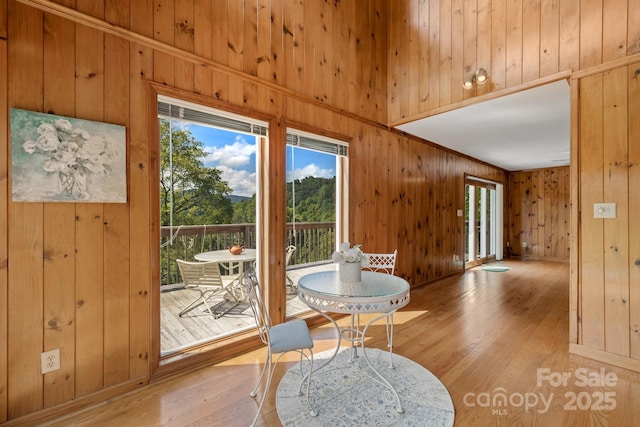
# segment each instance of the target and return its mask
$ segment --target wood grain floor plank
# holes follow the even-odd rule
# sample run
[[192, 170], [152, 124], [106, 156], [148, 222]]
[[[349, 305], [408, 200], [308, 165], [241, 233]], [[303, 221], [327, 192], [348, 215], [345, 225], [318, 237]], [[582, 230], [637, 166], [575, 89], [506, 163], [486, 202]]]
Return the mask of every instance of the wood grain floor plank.
[[[456, 410], [455, 426], [602, 426], [631, 427], [640, 419], [640, 374], [568, 353], [569, 333], [569, 266], [565, 262], [505, 261], [513, 269], [504, 273], [487, 272], [477, 268], [412, 291], [410, 304], [396, 315], [395, 351], [423, 365], [441, 379], [451, 394]], [[216, 365], [158, 383], [94, 408], [51, 421], [50, 426], [222, 426], [249, 425], [258, 405], [248, 395], [259, 375], [265, 351], [261, 348]], [[263, 426], [280, 426], [275, 407], [275, 387], [288, 367], [296, 363], [293, 354], [276, 370], [272, 390], [267, 397], [259, 422]], [[335, 346], [333, 327], [324, 325], [312, 330], [316, 353]], [[581, 384], [580, 377], [604, 373], [616, 377], [615, 385]], [[372, 326], [367, 346], [384, 348], [385, 342], [382, 323]], [[597, 410], [591, 407], [603, 393], [612, 393], [611, 409]], [[564, 385], [543, 380], [540, 371], [551, 375], [570, 375]], [[493, 399], [501, 392], [507, 397], [506, 405], [493, 404]], [[526, 407], [523, 399], [532, 398], [537, 395], [537, 404]], [[482, 398], [489, 396], [491, 404], [485, 405]]]

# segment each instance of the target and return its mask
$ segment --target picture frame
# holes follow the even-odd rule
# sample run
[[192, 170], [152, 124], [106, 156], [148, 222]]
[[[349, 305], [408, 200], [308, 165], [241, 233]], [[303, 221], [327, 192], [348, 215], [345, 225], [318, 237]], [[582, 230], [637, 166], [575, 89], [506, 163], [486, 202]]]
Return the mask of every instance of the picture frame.
[[12, 108], [10, 109], [12, 198], [13, 202], [56, 202], [127, 203], [126, 163], [126, 130], [124, 126]]

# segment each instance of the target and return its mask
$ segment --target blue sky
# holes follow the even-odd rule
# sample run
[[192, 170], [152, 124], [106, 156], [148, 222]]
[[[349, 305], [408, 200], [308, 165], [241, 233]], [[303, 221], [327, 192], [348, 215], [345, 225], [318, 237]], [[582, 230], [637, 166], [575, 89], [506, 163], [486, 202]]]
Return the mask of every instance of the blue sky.
[[[195, 138], [202, 141], [208, 154], [203, 163], [207, 166], [221, 169], [223, 178], [233, 190], [232, 194], [250, 197], [255, 193], [256, 183], [256, 140], [254, 136], [207, 127], [189, 124], [187, 127]], [[287, 182], [291, 182], [292, 178], [299, 179], [309, 176], [331, 178], [335, 176], [335, 156], [296, 147], [292, 155], [292, 147], [287, 147]], [[292, 157], [295, 164], [292, 166]]]

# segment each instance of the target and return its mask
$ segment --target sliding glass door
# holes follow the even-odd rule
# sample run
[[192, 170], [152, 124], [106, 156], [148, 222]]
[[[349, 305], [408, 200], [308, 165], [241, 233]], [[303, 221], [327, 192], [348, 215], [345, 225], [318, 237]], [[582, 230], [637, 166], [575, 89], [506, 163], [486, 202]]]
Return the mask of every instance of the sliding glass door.
[[297, 299], [296, 294], [297, 281], [302, 275], [312, 272], [332, 269], [336, 266], [331, 260], [331, 254], [336, 250], [338, 242], [345, 234], [346, 207], [343, 203], [347, 174], [347, 156], [348, 146], [344, 142], [319, 135], [288, 128], [287, 133], [287, 176], [286, 180], [287, 226], [287, 271], [286, 276], [287, 296], [286, 317], [293, 317], [309, 310], [308, 306]]
[[[227, 341], [245, 331], [255, 329], [255, 320], [242, 290], [242, 272], [254, 265], [260, 273], [260, 253], [269, 240], [263, 202], [272, 195], [267, 166], [271, 147], [266, 122], [165, 96], [158, 95], [159, 173], [160, 265], [158, 337], [161, 361], [172, 361], [206, 348], [213, 342], [222, 347]], [[286, 192], [287, 234], [281, 252], [287, 268], [285, 282], [267, 284], [267, 293], [286, 295], [286, 316], [293, 317], [309, 309], [297, 299], [296, 289], [298, 277], [310, 272], [335, 268], [330, 256], [347, 234], [348, 207], [346, 190], [348, 178], [347, 142], [289, 128], [286, 134]], [[206, 261], [219, 264], [203, 273]], [[187, 270], [192, 268], [201, 272], [194, 280]], [[271, 292], [275, 287], [286, 287], [286, 292]], [[212, 273], [216, 285], [205, 284]], [[241, 253], [232, 255], [235, 245]]]
[[[241, 272], [257, 262], [257, 250], [261, 238], [257, 224], [258, 208], [256, 204], [260, 159], [260, 148], [268, 139], [268, 123], [176, 99], [158, 96], [158, 121], [160, 140], [160, 259], [160, 356], [165, 357], [188, 352], [192, 349], [256, 327], [249, 304], [234, 294]], [[217, 260], [222, 282], [226, 287], [219, 292], [212, 286], [194, 286], [185, 279], [183, 260], [192, 263]], [[244, 250], [238, 261], [227, 261], [233, 258], [229, 249], [236, 245]]]
[[492, 259], [502, 259], [502, 252], [500, 248], [501, 242], [502, 206], [501, 195], [502, 185], [474, 178], [468, 177], [465, 184], [465, 262], [467, 267], [484, 263]]

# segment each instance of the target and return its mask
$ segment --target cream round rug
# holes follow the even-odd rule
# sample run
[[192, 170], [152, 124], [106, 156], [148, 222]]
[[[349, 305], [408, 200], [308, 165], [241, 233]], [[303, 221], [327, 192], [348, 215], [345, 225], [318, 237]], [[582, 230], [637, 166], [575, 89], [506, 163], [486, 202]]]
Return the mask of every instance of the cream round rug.
[[509, 271], [511, 268], [507, 266], [493, 265], [484, 265], [480, 268], [485, 271], [498, 272], [502, 272]]
[[[335, 360], [318, 372], [313, 374], [310, 391], [311, 403], [318, 412], [318, 416], [312, 417], [304, 395], [298, 397], [297, 392], [301, 377], [298, 364], [288, 370], [278, 386], [276, 398], [277, 413], [283, 426], [302, 426], [306, 427], [321, 426], [417, 426], [421, 427], [438, 426], [448, 427], [454, 425], [454, 406], [447, 389], [431, 372], [411, 360], [396, 354], [393, 355], [394, 369], [389, 369], [389, 353], [376, 349], [367, 349], [367, 355], [374, 367], [394, 386], [400, 398], [405, 413], [398, 413], [395, 408], [395, 401], [388, 389], [377, 381], [359, 350], [359, 357], [349, 364], [349, 349], [340, 352]], [[314, 365], [319, 365], [333, 354], [333, 350], [315, 355]]]

